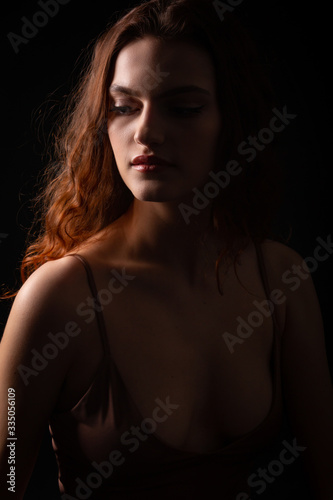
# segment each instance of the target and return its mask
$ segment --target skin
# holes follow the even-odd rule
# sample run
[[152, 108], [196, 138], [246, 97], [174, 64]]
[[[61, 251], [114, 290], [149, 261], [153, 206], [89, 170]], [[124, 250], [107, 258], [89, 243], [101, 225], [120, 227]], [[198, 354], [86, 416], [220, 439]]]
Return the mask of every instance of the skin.
[[[210, 59], [204, 51], [193, 47], [189, 43], [161, 42], [149, 36], [126, 46], [118, 56], [110, 89], [112, 100], [108, 131], [111, 144], [121, 176], [137, 200], [154, 202], [150, 208], [161, 207], [161, 203], [180, 201], [191, 194], [192, 187], [203, 184], [207, 180], [208, 172], [212, 169], [221, 121], [220, 115], [217, 105], [214, 68]], [[142, 175], [128, 167], [133, 156], [153, 153], [176, 165], [176, 168], [165, 169], [158, 174]], [[128, 88], [137, 95], [131, 96], [117, 89], [120, 85]], [[152, 74], [156, 71], [156, 80], [151, 82], [147, 81], [147, 71], [148, 67]], [[192, 90], [181, 90], [193, 86]]]
[[[193, 249], [198, 247], [202, 233], [211, 232], [209, 225], [210, 206], [197, 217], [188, 231], [184, 231], [184, 222], [178, 206], [181, 202], [191, 204], [193, 197], [192, 187], [201, 187], [208, 179], [208, 174], [213, 168], [216, 148], [221, 126], [221, 119], [217, 104], [214, 66], [205, 52], [186, 43], [164, 43], [149, 36], [131, 43], [122, 50], [117, 59], [110, 92], [112, 99], [111, 109], [119, 108], [110, 114], [108, 133], [119, 171], [125, 183], [136, 198], [125, 223], [131, 226], [129, 233], [131, 247], [138, 250], [137, 258], [152, 261], [158, 256], [159, 262], [172, 263], [191, 280], [196, 279], [197, 255]], [[154, 154], [176, 165], [148, 175], [133, 170], [130, 164], [134, 157], [143, 154]], [[147, 82], [147, 67], [153, 72], [158, 66], [165, 76], [159, 84], [141, 85], [136, 82]], [[137, 98], [112, 89], [117, 86], [127, 87], [136, 93]], [[192, 85], [199, 90], [187, 91], [178, 90]], [[173, 249], [172, 240], [177, 241], [177, 253]], [[172, 95], [164, 95], [172, 90]]]
[[[127, 274], [136, 278], [103, 309], [111, 353], [143, 417], [151, 417], [156, 397], [180, 405], [176, 412], [155, 431], [160, 440], [175, 448], [199, 452], [215, 450], [254, 429], [263, 421], [269, 411], [273, 397], [272, 376], [270, 369], [273, 335], [272, 319], [268, 316], [251, 336], [231, 354], [222, 338], [222, 332], [235, 333], [237, 315], [246, 318], [254, 309], [253, 298], [264, 299], [265, 295], [253, 244], [249, 244], [241, 257], [241, 264], [238, 269], [240, 284], [232, 269], [221, 263], [224, 296], [218, 294], [214, 272], [216, 255], [223, 242], [215, 237], [209, 224], [211, 207], [201, 211], [192, 224], [186, 225], [179, 215], [178, 203], [191, 200], [193, 187], [202, 185], [212, 167], [217, 138], [223, 123], [217, 110], [214, 70], [208, 55], [193, 46], [183, 43], [165, 45], [149, 37], [124, 47], [118, 57], [112, 83], [130, 88], [139, 94], [134, 98], [112, 93], [116, 106], [134, 106], [126, 116], [109, 112], [109, 135], [121, 177], [136, 197], [129, 210], [100, 234], [76, 250], [90, 262], [98, 290], [107, 288], [111, 270], [125, 268]], [[88, 323], [74, 311], [90, 296], [84, 269], [76, 259], [68, 256], [45, 264], [35, 271], [22, 287], [13, 305], [0, 346], [0, 399], [6, 402], [8, 386], [16, 389], [17, 464], [17, 492], [12, 498], [21, 500], [32, 470], [47, 420], [54, 409], [65, 410], [73, 407], [89, 387], [102, 360], [103, 352], [96, 320]], [[303, 457], [316, 500], [329, 500], [333, 442], [331, 424], [333, 420], [332, 390], [326, 356], [322, 322], [318, 302], [311, 278], [302, 280], [298, 289], [293, 291], [281, 282], [281, 275], [294, 265], [301, 265], [302, 257], [284, 245], [266, 240], [262, 247], [270, 289], [280, 289], [287, 299], [274, 309], [282, 337], [281, 363], [286, 407], [298, 444], [308, 446]], [[81, 331], [38, 376], [32, 378], [26, 387], [17, 372], [17, 365], [30, 366], [32, 347], [40, 352], [48, 341], [47, 332], [59, 332], [74, 319]], [[202, 114], [183, 118], [170, 112], [170, 100], [160, 96], [165, 91], [189, 84], [199, 86], [209, 91]], [[177, 167], [148, 179], [130, 168], [130, 161], [135, 155], [154, 153], [174, 163]], [[147, 73], [147, 68], [156, 69], [156, 63], [168, 76], [153, 88], [137, 87]], [[0, 417], [0, 463], [3, 470], [7, 470], [6, 456], [7, 415]], [[177, 104], [201, 105], [203, 96], [187, 95], [177, 96]], [[6, 495], [6, 485], [0, 485], [0, 494]]]

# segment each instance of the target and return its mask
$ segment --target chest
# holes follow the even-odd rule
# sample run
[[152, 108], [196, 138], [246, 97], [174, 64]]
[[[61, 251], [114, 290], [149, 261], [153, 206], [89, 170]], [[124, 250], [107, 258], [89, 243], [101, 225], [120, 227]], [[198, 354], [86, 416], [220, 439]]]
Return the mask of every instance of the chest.
[[[212, 287], [198, 294], [177, 286], [172, 287], [144, 286], [138, 283], [140, 290], [133, 286], [125, 290], [103, 310], [111, 352], [126, 387], [144, 419], [150, 417], [154, 411], [157, 399], [164, 401], [168, 399], [178, 408], [158, 430], [157, 434], [166, 442], [178, 448], [208, 449], [216, 447], [217, 442], [222, 443], [247, 433], [260, 424], [268, 413], [273, 400], [273, 390], [271, 362], [273, 341], [273, 329], [271, 316], [255, 314], [254, 297], [240, 286], [222, 296]], [[263, 291], [260, 287], [255, 291], [260, 295]]]

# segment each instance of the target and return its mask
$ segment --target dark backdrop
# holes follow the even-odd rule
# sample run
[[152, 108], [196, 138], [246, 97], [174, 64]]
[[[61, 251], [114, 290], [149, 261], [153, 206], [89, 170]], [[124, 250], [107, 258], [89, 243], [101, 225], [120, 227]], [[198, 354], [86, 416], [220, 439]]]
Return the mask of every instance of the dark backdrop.
[[[33, 214], [29, 205], [38, 176], [45, 165], [45, 141], [52, 128], [52, 123], [64, 95], [68, 93], [79, 71], [78, 60], [84, 48], [104, 27], [108, 19], [117, 11], [137, 3], [130, 0], [107, 2], [100, 0], [71, 0], [59, 6], [58, 12], [48, 17], [34, 15], [43, 10], [37, 0], [28, 0], [2, 4], [2, 77], [1, 81], [3, 158], [1, 168], [0, 225], [1, 283], [12, 287], [17, 285], [19, 262]], [[330, 14], [325, 5], [286, 0], [245, 0], [236, 8], [249, 25], [267, 63], [280, 102], [286, 105], [289, 112], [297, 114], [297, 118], [276, 139], [286, 175], [285, 192], [278, 222], [286, 235], [290, 224], [293, 229], [289, 244], [304, 257], [313, 256], [317, 236], [326, 240], [332, 230], [331, 185], [331, 127], [330, 96], [328, 75], [331, 63]], [[50, 440], [46, 432], [38, 461], [25, 500], [53, 499], [50, 484], [56, 497], [56, 471], [53, 455], [50, 451]], [[326, 334], [328, 355], [331, 369], [333, 357], [331, 304], [332, 296], [331, 276], [333, 255], [327, 261], [320, 263], [312, 276], [316, 286], [322, 310]], [[18, 43], [16, 53], [7, 35], [11, 32], [22, 37], [23, 16], [30, 21], [34, 19], [41, 25], [35, 33], [30, 30], [29, 43]], [[10, 304], [1, 303], [0, 321], [1, 331], [8, 315]]]

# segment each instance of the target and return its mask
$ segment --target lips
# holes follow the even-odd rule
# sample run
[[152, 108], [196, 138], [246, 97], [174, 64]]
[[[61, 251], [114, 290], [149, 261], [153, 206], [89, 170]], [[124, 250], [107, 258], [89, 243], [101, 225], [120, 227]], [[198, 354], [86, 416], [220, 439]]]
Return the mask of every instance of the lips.
[[131, 162], [132, 166], [137, 170], [142, 171], [152, 171], [160, 167], [170, 167], [175, 166], [166, 160], [161, 158], [154, 155], [141, 155], [133, 158]]

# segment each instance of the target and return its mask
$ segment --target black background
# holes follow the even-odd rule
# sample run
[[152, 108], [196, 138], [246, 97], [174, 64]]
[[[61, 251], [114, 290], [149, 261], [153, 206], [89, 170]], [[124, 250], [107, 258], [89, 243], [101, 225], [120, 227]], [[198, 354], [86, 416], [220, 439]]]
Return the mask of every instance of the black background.
[[[24, 15], [31, 20], [35, 13], [42, 10], [38, 2], [29, 0], [2, 4], [1, 38], [3, 51], [1, 88], [2, 102], [2, 156], [0, 193], [0, 283], [18, 287], [18, 267], [33, 214], [29, 206], [38, 176], [46, 164], [45, 142], [62, 99], [70, 90], [80, 69], [78, 62], [83, 50], [104, 28], [108, 20], [118, 11], [138, 3], [133, 1], [72, 0], [66, 5], [59, 6], [59, 12], [25, 44], [20, 44], [16, 55], [7, 37], [9, 31], [21, 36]], [[249, 25], [261, 51], [266, 57], [275, 88], [281, 103], [286, 105], [289, 112], [296, 113], [297, 117], [276, 139], [286, 174], [286, 187], [279, 218], [286, 235], [290, 224], [293, 230], [289, 245], [305, 257], [312, 256], [319, 236], [325, 240], [332, 231], [331, 184], [331, 155], [332, 141], [329, 74], [331, 61], [330, 13], [323, 3], [280, 0], [244, 0], [237, 9]], [[53, 499], [50, 488], [56, 492], [56, 468], [47, 433], [25, 499]], [[331, 313], [333, 296], [331, 283], [333, 255], [326, 261], [318, 264], [318, 269], [312, 275], [322, 309], [330, 367], [333, 372], [332, 317]], [[0, 321], [1, 331], [8, 315], [10, 303], [2, 303]]]

